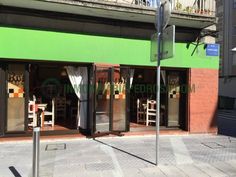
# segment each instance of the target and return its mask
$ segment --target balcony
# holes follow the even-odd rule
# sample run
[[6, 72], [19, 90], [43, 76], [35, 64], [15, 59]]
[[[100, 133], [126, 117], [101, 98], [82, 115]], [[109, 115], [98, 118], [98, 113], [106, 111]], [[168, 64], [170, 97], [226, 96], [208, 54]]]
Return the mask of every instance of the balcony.
[[[156, 4], [156, 0], [21, 0], [19, 3], [19, 0], [0, 0], [1, 5], [18, 7], [25, 8], [42, 10], [59, 12], [90, 16], [99, 17], [122, 20], [129, 21], [143, 22], [148, 23], [155, 23]], [[172, 14], [170, 24], [173, 24], [179, 26], [202, 29], [215, 23], [215, 0], [172, 0]]]
[[216, 1], [214, 0], [172, 0], [172, 8], [173, 12], [176, 12], [188, 14], [193, 14], [207, 16], [211, 16], [215, 17], [216, 5]]
[[[215, 16], [216, 3], [215, 0], [172, 0], [172, 11], [180, 13], [191, 14], [211, 16]], [[139, 6], [144, 7], [156, 8], [156, 0], [108, 0], [105, 2], [111, 2], [121, 4], [135, 5]]]

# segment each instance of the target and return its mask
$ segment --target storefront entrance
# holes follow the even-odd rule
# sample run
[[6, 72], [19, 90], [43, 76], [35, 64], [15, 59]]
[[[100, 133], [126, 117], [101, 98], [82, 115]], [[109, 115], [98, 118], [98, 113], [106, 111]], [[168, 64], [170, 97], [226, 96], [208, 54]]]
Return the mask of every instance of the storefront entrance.
[[[174, 69], [170, 68], [163, 68], [161, 71], [160, 101], [160, 127], [162, 130], [171, 129], [176, 129], [187, 130], [187, 100], [188, 90], [187, 77], [187, 73], [185, 69], [179, 70]], [[130, 69], [134, 71], [133, 80], [130, 93], [130, 108], [131, 112], [130, 121], [130, 131], [155, 131], [156, 121], [156, 69], [149, 67], [137, 67]]]
[[[51, 132], [70, 132], [79, 133], [78, 128], [87, 131], [87, 134], [100, 135], [110, 133], [117, 133], [130, 131], [155, 130], [156, 88], [156, 68], [123, 66], [114, 66], [82, 65], [70, 63], [33, 63], [16, 63], [7, 62], [0, 65], [0, 135], [17, 133], [24, 134], [31, 133], [35, 122], [30, 118], [32, 109], [36, 107], [30, 105], [33, 101], [39, 110], [45, 105], [44, 116], [40, 115], [42, 130], [44, 134]], [[160, 117], [160, 125], [162, 129], [178, 129], [187, 130], [187, 101], [188, 93], [182, 91], [186, 91], [187, 83], [187, 70], [177, 70], [166, 68], [161, 71], [161, 88]], [[152, 111], [149, 115], [147, 107], [150, 102]]]
[[89, 64], [85, 64], [81, 65], [73, 63], [51, 63], [43, 62], [39, 63], [7, 62], [0, 64], [0, 136], [3, 136], [11, 134], [31, 134], [33, 127], [40, 125], [42, 133], [46, 135], [53, 131], [53, 134], [63, 134], [63, 132], [72, 133], [79, 133], [78, 129], [80, 128], [87, 129], [87, 121], [88, 113], [87, 109], [89, 100], [88, 99], [88, 76]]
[[95, 77], [94, 81], [95, 89], [95, 108], [94, 123], [93, 132], [96, 134], [102, 133], [121, 132], [127, 131], [128, 129], [129, 101], [128, 103], [130, 84], [129, 69], [124, 67], [95, 67]]

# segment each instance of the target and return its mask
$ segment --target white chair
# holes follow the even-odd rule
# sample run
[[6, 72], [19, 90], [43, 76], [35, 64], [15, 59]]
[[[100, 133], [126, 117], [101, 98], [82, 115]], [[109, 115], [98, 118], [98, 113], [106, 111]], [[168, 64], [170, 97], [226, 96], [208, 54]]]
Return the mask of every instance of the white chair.
[[147, 100], [146, 115], [146, 126], [150, 125], [148, 124], [151, 123], [155, 123], [156, 121], [156, 101], [154, 100]]
[[[52, 99], [52, 108], [51, 112], [49, 111], [44, 111], [44, 117], [48, 119], [48, 120], [44, 120], [44, 122], [41, 121], [41, 127], [44, 123], [44, 125], [51, 125], [53, 128], [55, 124], [55, 101], [56, 100]], [[48, 118], [50, 115], [51, 119], [49, 119]], [[42, 121], [42, 117], [41, 115], [41, 119]]]
[[37, 102], [35, 101], [37, 100], [35, 95], [33, 95], [33, 101]]
[[146, 113], [143, 106], [142, 105], [141, 101], [139, 100], [141, 99], [137, 99], [137, 123], [145, 123], [145, 117]]
[[28, 126], [30, 126], [35, 127], [37, 124], [37, 118], [36, 109], [36, 105], [35, 101], [29, 101], [28, 106]]

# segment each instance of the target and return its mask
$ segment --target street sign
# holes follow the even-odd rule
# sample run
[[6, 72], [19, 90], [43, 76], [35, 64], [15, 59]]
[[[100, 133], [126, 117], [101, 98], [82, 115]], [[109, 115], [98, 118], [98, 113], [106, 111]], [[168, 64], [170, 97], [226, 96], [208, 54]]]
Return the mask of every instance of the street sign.
[[[171, 26], [170, 26], [165, 29], [164, 30], [162, 35], [161, 48], [161, 60], [170, 58], [174, 57], [175, 51], [175, 26], [173, 25]], [[153, 62], [157, 61], [157, 33], [155, 33], [151, 38], [151, 61]]]
[[219, 56], [219, 47], [220, 49], [219, 44], [207, 44], [206, 51], [206, 56]]
[[[162, 28], [165, 29], [168, 24], [169, 20], [170, 20], [171, 12], [171, 0], [161, 0], [161, 5], [162, 3], [164, 11], [163, 13], [163, 17]], [[156, 19], [159, 19], [159, 9], [161, 8], [157, 8], [156, 13], [156, 18], [155, 23], [156, 29], [157, 29], [159, 21]]]

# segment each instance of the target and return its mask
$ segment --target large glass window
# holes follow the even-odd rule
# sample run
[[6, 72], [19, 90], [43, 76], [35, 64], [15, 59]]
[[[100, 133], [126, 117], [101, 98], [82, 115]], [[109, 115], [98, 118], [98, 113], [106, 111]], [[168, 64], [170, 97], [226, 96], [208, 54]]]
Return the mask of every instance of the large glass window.
[[8, 66], [7, 85], [7, 131], [24, 131], [25, 117], [25, 99], [24, 88], [25, 76], [24, 78], [25, 66], [23, 65], [15, 64], [11, 64]]
[[179, 125], [179, 119], [180, 95], [180, 85], [179, 78], [180, 80], [179, 73], [177, 72], [170, 72], [168, 78], [168, 126], [174, 126], [178, 127]]
[[95, 104], [96, 110], [96, 132], [106, 132], [110, 131], [111, 105], [111, 97], [110, 99], [111, 93], [111, 84], [110, 86], [111, 81], [110, 74], [111, 74], [110, 69], [104, 68], [97, 68], [96, 73], [96, 106]]
[[96, 103], [95, 107], [96, 111], [96, 124], [95, 131], [96, 133], [107, 132], [113, 132], [111, 131], [119, 132], [126, 131], [127, 124], [127, 120], [126, 111], [127, 91], [129, 88], [129, 72], [127, 68], [113, 67], [106, 68], [98, 67], [96, 69]]
[[2, 105], [4, 105], [4, 100], [3, 89], [4, 85], [3, 87], [4, 80], [3, 79], [3, 74], [2, 69], [0, 64], [0, 106], [1, 104], [0, 109], [0, 135], [3, 134], [3, 124], [4, 120], [3, 113], [4, 110], [2, 109], [4, 109]]
[[114, 68], [113, 81], [114, 88], [113, 91], [113, 123], [112, 128], [113, 126], [113, 131], [125, 131], [126, 129], [126, 107], [127, 107], [126, 103], [127, 83], [129, 75], [128, 74], [128, 69], [126, 68]]

